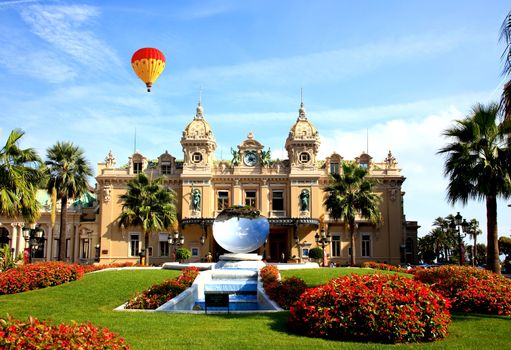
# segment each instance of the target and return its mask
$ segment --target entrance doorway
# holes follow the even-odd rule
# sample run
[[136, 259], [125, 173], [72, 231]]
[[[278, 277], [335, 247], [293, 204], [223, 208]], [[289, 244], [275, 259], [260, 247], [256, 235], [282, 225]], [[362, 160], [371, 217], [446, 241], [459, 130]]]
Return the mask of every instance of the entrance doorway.
[[270, 255], [267, 259], [271, 262], [286, 262], [289, 254], [288, 249], [288, 236], [287, 232], [270, 232], [269, 237]]

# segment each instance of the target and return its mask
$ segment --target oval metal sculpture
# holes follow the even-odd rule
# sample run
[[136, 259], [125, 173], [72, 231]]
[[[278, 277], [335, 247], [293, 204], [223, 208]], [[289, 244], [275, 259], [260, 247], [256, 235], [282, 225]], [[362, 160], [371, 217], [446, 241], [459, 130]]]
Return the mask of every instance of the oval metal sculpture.
[[264, 244], [269, 234], [269, 223], [266, 217], [260, 215], [258, 210], [248, 207], [243, 207], [239, 206], [225, 209], [218, 215], [213, 224], [213, 234], [214, 238], [219, 245], [226, 250], [233, 253], [249, 253], [254, 251]]
[[140, 79], [146, 84], [147, 88], [147, 92], [150, 92], [152, 85], [160, 75], [165, 68], [166, 62], [165, 57], [162, 52], [155, 48], [141, 48], [134, 53], [131, 60], [132, 67], [135, 72]]

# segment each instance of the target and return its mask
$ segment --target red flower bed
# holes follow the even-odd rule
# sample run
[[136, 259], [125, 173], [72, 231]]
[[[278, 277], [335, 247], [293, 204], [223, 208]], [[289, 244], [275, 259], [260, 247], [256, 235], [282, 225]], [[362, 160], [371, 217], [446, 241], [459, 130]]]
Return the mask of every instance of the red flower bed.
[[67, 264], [63, 262], [43, 262], [24, 265], [10, 269], [4, 272], [0, 273], [0, 294], [11, 294], [58, 285], [79, 279], [83, 276], [84, 271], [82, 266], [75, 264]]
[[429, 341], [445, 337], [450, 320], [449, 301], [432, 291], [428, 286], [405, 277], [375, 274], [373, 275], [355, 275], [339, 277], [332, 280], [327, 284], [316, 288], [309, 288], [291, 308], [288, 324], [293, 331], [309, 336], [333, 339], [344, 339], [390, 343]]
[[125, 308], [128, 309], [155, 309], [176, 296], [191, 286], [193, 282], [199, 273], [199, 269], [193, 267], [183, 269], [180, 275], [176, 278], [163, 281], [162, 283], [151, 286], [148, 290], [138, 293], [132, 298], [128, 302]]
[[102, 264], [101, 265], [97, 264], [87, 265], [83, 265], [84, 272], [87, 273], [101, 270], [111, 268], [132, 267], [136, 266], [140, 267], [143, 266], [137, 263], [129, 262], [124, 262], [122, 263]]
[[129, 345], [121, 338], [114, 333], [110, 332], [107, 328], [99, 328], [89, 323], [75, 324], [67, 324], [51, 325], [31, 317], [27, 322], [11, 319], [0, 319], [0, 349], [17, 349], [21, 350], [42, 349], [75, 349], [90, 350], [109, 349], [113, 350], [120, 349], [130, 349]]
[[399, 267], [387, 264], [374, 262], [370, 261], [372, 262], [366, 262], [362, 263], [361, 267], [364, 268], [371, 268], [381, 270], [398, 272], [405, 273], [409, 273], [406, 269]]
[[295, 277], [287, 278], [281, 281], [279, 279], [279, 275], [278, 268], [272, 265], [268, 265], [260, 270], [260, 274], [266, 294], [279, 305], [282, 309], [289, 309], [292, 304], [299, 299], [303, 292], [307, 289], [307, 285], [302, 279]]
[[472, 312], [490, 314], [507, 315], [511, 315], [511, 280], [487, 270], [469, 267], [451, 265], [436, 268], [426, 269], [422, 269], [414, 271], [414, 279], [431, 285], [432, 289], [442, 294], [452, 300], [453, 310], [465, 312]]

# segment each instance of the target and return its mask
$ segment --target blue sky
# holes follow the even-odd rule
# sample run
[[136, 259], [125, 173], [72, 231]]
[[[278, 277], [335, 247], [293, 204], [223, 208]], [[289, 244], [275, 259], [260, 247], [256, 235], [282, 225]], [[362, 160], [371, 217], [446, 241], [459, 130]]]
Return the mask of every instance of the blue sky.
[[[180, 140], [182, 130], [193, 117], [201, 88], [205, 115], [212, 127], [218, 144], [216, 158], [228, 158], [230, 148], [240, 144], [251, 130], [257, 140], [272, 149], [274, 158], [281, 158], [286, 136], [297, 117], [302, 87], [308, 117], [319, 130], [321, 137], [320, 158], [335, 151], [347, 159], [352, 159], [366, 149], [366, 129], [369, 135], [369, 152], [375, 161], [382, 161], [390, 148], [397, 159], [404, 175], [405, 207], [408, 220], [419, 220], [421, 236], [428, 232], [435, 217], [459, 211], [467, 218], [477, 218], [484, 230], [486, 221], [484, 203], [471, 202], [465, 207], [446, 204], [442, 158], [435, 153], [446, 142], [441, 136], [442, 130], [467, 114], [474, 103], [498, 100], [504, 79], [501, 75], [503, 44], [498, 42], [500, 24], [511, 8], [508, 1], [159, 1], [0, 1], [0, 142], [4, 142], [11, 129], [20, 128], [26, 131], [23, 146], [36, 148], [44, 158], [46, 149], [57, 141], [70, 140], [83, 148], [94, 167], [112, 150], [119, 164], [124, 164], [133, 150], [134, 129], [137, 134], [137, 149], [148, 158], [155, 159], [166, 150], [182, 159]], [[167, 57], [166, 69], [149, 94], [130, 68], [131, 55], [140, 47], [158, 47]], [[511, 210], [504, 201], [499, 201], [499, 233], [508, 236], [511, 228]]]

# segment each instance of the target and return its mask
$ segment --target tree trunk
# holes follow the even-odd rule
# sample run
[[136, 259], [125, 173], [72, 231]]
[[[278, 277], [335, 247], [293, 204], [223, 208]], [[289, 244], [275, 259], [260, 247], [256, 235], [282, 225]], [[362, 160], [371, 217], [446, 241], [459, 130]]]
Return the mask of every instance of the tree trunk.
[[145, 232], [144, 235], [144, 239], [145, 257], [145, 261], [144, 265], [147, 266], [149, 266], [149, 240], [150, 232]]
[[58, 260], [61, 261], [66, 261], [66, 249], [67, 227], [67, 203], [68, 199], [67, 196], [65, 196], [61, 198], [61, 207], [60, 228], [59, 249]]
[[488, 269], [500, 275], [500, 262], [499, 257], [498, 238], [497, 215], [497, 203], [495, 195], [488, 195], [486, 198], [487, 222], [487, 269]]
[[355, 225], [350, 223], [349, 227], [350, 231], [350, 243], [351, 251], [350, 262], [350, 266], [354, 267], [356, 262], [355, 259], [355, 237], [354, 235]]

